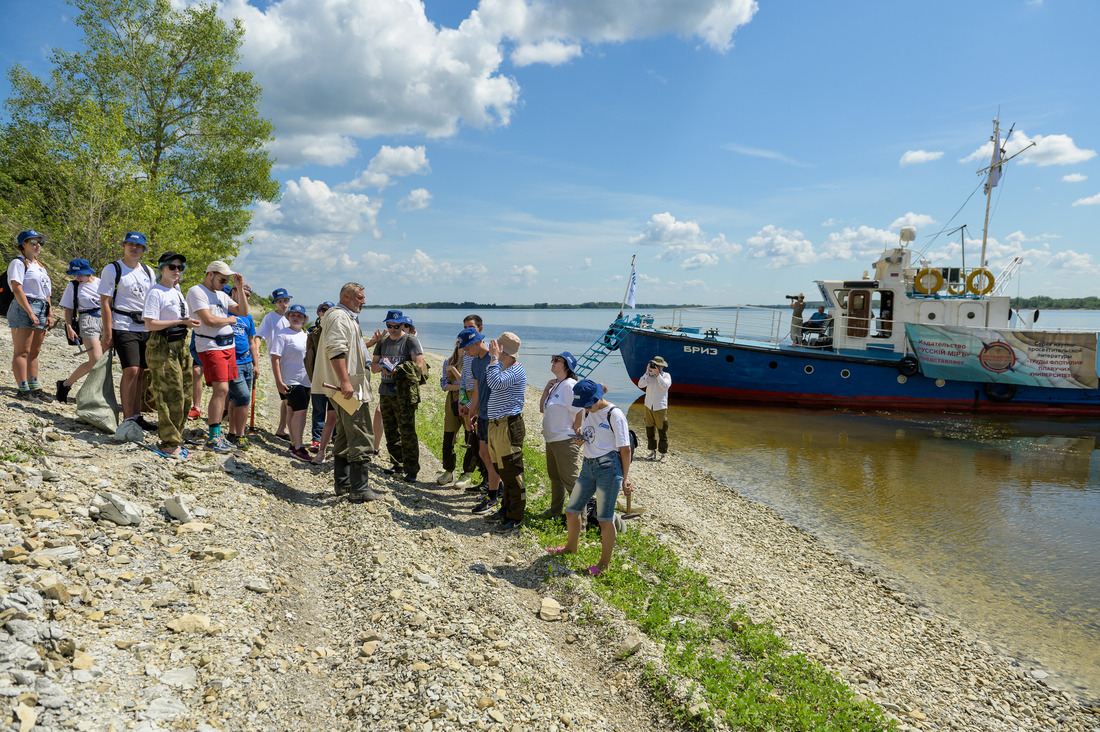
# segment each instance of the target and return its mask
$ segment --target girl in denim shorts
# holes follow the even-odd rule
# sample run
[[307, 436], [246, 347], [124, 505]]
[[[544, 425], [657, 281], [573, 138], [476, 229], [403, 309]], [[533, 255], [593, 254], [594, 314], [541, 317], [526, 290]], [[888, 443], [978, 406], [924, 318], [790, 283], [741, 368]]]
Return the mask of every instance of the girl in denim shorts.
[[17, 244], [20, 254], [8, 264], [7, 275], [13, 298], [6, 315], [12, 332], [13, 348], [12, 369], [18, 389], [18, 399], [25, 401], [49, 401], [38, 384], [38, 357], [47, 330], [55, 325], [51, 304], [52, 284], [49, 275], [39, 261], [44, 239], [42, 235], [32, 229], [18, 233]]
[[628, 477], [631, 455], [629, 430], [625, 413], [603, 398], [604, 386], [585, 378], [573, 386], [573, 406], [584, 408], [580, 431], [575, 439], [582, 442], [582, 467], [565, 510], [568, 529], [567, 544], [563, 547], [548, 548], [549, 553], [573, 553], [577, 551], [581, 526], [581, 516], [593, 495], [597, 502], [597, 517], [601, 531], [601, 556], [598, 564], [588, 568], [589, 574], [598, 575], [608, 570], [615, 542], [614, 510], [620, 487], [625, 495], [630, 495], [634, 489]]

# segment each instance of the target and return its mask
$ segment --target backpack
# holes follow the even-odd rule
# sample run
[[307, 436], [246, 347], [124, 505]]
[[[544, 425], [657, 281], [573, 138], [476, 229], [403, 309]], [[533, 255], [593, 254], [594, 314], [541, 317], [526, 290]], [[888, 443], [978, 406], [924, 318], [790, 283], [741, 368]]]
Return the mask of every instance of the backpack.
[[[10, 306], [14, 299], [14, 295], [12, 289], [9, 285], [6, 270], [0, 278], [0, 317], [7, 318], [7, 313]], [[22, 255], [17, 255], [16, 258], [23, 260], [25, 265], [26, 261]]]
[[79, 302], [78, 300], [80, 283], [76, 280], [72, 280], [71, 284], [73, 296], [73, 306], [71, 309], [71, 314], [70, 325], [76, 336], [75, 340], [70, 340], [66, 332], [66, 339], [71, 346], [81, 345], [82, 341], [80, 334], [79, 313]]
[[[633, 461], [635, 451], [638, 444], [638, 438], [634, 430], [628, 428], [629, 436], [629, 441], [631, 460]], [[610, 418], [609, 418], [609, 426], [612, 424]], [[617, 407], [613, 409], [617, 409], [621, 412], [622, 410]], [[614, 429], [612, 426], [612, 430], [614, 433]], [[610, 410], [608, 414], [610, 416]], [[624, 417], [625, 419], [625, 412]]]
[[320, 341], [322, 329], [320, 318], [319, 318], [314, 327], [308, 332], [305, 350], [304, 361], [304, 366], [311, 383], [313, 379], [317, 349]]
[[[118, 312], [128, 317], [136, 323], [140, 324], [144, 323], [142, 313], [138, 312], [129, 312], [117, 311], [115, 308], [115, 300], [122, 275], [121, 266], [117, 260], [112, 262], [115, 272], [115, 279], [110, 304], [112, 312]], [[144, 263], [140, 263], [141, 268], [145, 270], [149, 277], [152, 284], [156, 284], [157, 278], [150, 267]]]

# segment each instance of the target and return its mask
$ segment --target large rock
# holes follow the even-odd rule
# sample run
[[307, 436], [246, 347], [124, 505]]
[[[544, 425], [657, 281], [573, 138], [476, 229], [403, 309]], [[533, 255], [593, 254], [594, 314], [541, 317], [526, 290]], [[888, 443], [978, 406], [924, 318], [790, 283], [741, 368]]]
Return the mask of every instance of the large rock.
[[182, 524], [186, 524], [195, 520], [196, 516], [190, 505], [194, 500], [194, 496], [183, 494], [179, 494], [166, 499], [164, 503], [164, 509], [168, 515], [177, 520]]
[[48, 556], [55, 562], [65, 566], [71, 566], [80, 560], [81, 556], [80, 550], [76, 546], [68, 545], [45, 549], [31, 553], [31, 558], [42, 556]]
[[91, 507], [98, 512], [99, 517], [113, 522], [120, 525], [139, 525], [143, 518], [142, 511], [137, 505], [122, 498], [114, 493], [105, 492], [97, 495], [92, 501]]

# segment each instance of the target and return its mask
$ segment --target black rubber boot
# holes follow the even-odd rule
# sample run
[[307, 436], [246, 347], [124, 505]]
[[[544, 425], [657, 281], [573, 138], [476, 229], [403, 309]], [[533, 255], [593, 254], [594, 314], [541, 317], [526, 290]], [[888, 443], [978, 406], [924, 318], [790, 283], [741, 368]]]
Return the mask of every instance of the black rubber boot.
[[371, 490], [368, 485], [369, 481], [368, 462], [355, 462], [349, 464], [350, 468], [351, 482], [351, 488], [349, 500], [353, 502], [361, 502], [381, 500], [383, 496]]
[[666, 421], [661, 429], [658, 430], [659, 439], [658, 444], [658, 451], [662, 454], [666, 454], [668, 451], [668, 422]]
[[349, 494], [352, 488], [351, 464], [344, 458], [338, 456], [334, 458], [334, 487], [336, 496], [343, 496]]
[[647, 446], [647, 450], [651, 451], [651, 452], [657, 449], [656, 430], [654, 426], [646, 426]]

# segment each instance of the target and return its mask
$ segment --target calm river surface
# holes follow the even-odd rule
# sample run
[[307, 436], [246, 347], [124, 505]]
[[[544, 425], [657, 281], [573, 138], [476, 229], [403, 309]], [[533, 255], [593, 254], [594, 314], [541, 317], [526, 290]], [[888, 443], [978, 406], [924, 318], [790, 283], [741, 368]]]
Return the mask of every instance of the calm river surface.
[[[718, 404], [673, 402], [670, 415], [672, 449], [842, 551], [901, 581], [917, 599], [958, 620], [996, 648], [1042, 663], [1093, 698], [1100, 692], [1100, 422], [1061, 419], [1040, 421], [748, 408]], [[524, 340], [520, 355], [532, 385], [542, 386], [549, 377], [549, 356], [564, 349], [579, 354], [607, 328], [616, 310], [492, 310], [482, 312], [487, 337], [510, 329]], [[427, 350], [449, 352], [465, 311], [410, 311]], [[609, 387], [609, 398], [624, 407], [642, 394], [630, 382], [616, 352], [591, 375]], [[1040, 323], [1046, 327], [1100, 328], [1100, 311], [1044, 311]], [[365, 330], [383, 319], [386, 311], [365, 310], [361, 318]], [[640, 404], [629, 410], [629, 420], [641, 432]]]

